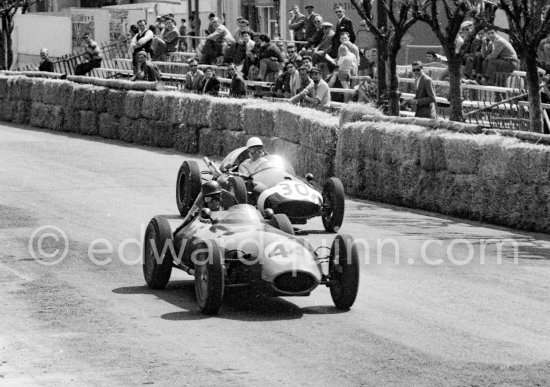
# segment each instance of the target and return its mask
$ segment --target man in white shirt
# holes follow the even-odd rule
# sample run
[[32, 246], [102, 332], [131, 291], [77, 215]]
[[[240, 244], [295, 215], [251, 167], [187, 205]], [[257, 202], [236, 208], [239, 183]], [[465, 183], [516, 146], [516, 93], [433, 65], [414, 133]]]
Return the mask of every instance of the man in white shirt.
[[257, 137], [252, 137], [248, 139], [246, 146], [248, 148], [249, 158], [244, 161], [239, 165], [238, 172], [243, 175], [249, 176], [256, 172], [258, 167], [268, 160], [261, 156], [265, 155], [264, 154], [263, 143], [261, 139]]
[[313, 82], [310, 84], [302, 91], [290, 99], [290, 103], [297, 103], [301, 102], [303, 106], [308, 106], [316, 108], [321, 107], [329, 107], [331, 100], [329, 85], [322, 78], [321, 70], [315, 67], [310, 70], [310, 75]]

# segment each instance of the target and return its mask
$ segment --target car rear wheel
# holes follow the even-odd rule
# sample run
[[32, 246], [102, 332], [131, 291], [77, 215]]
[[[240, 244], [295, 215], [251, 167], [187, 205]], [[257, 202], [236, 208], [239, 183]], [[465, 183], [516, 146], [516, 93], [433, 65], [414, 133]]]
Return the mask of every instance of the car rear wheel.
[[292, 224], [286, 214], [274, 214], [272, 218], [269, 220], [269, 224], [274, 227], [282, 231], [291, 235], [295, 235], [295, 232]]
[[197, 255], [195, 265], [195, 289], [196, 299], [202, 313], [209, 315], [217, 314], [222, 304], [224, 292], [224, 286], [225, 276], [222, 256], [218, 246], [215, 242], [211, 241], [208, 243], [200, 243], [197, 248], [203, 251]]
[[186, 216], [201, 190], [201, 173], [196, 161], [184, 161], [179, 169], [177, 177], [176, 192], [177, 207], [182, 216]]
[[247, 189], [246, 184], [243, 178], [239, 176], [230, 176], [228, 182], [228, 190], [235, 198], [238, 204], [247, 204]]
[[168, 222], [165, 218], [157, 216], [150, 221], [147, 227], [144, 239], [144, 258], [142, 266], [145, 280], [149, 288], [154, 289], [164, 289], [169, 280], [171, 275], [173, 258], [172, 254], [173, 240], [172, 232]]
[[323, 198], [323, 208], [322, 219], [325, 230], [331, 232], [338, 232], [343, 222], [345, 203], [345, 199], [344, 188], [339, 178], [332, 177], [324, 183], [322, 192]]
[[329, 283], [331, 296], [335, 305], [338, 309], [347, 310], [352, 306], [358, 293], [360, 272], [359, 257], [357, 250], [357, 246], [353, 243], [353, 238], [349, 235], [337, 235], [331, 247], [329, 262]]

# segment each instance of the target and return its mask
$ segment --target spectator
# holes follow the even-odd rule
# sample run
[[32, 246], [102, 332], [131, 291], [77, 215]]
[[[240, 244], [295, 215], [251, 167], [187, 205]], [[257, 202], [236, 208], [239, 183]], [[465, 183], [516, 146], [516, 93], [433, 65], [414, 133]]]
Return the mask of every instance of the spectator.
[[290, 27], [295, 16], [295, 12], [291, 9], [288, 13], [289, 13], [288, 20], [290, 36], [290, 40], [295, 40], [294, 37], [294, 32]]
[[303, 56], [302, 59], [302, 66], [303, 66], [307, 69], [308, 73], [310, 72], [313, 67], [313, 62], [311, 57], [309, 56]]
[[219, 91], [220, 87], [220, 82], [217, 78], [212, 68], [208, 66], [204, 71], [204, 78], [201, 85], [201, 89], [202, 93], [214, 96], [218, 96]]
[[[165, 27], [161, 35], [161, 39], [165, 42], [166, 46], [166, 53], [169, 54], [177, 51], [179, 40], [179, 33], [175, 27], [175, 23], [174, 19], [168, 18], [165, 21]], [[164, 57], [162, 60], [166, 60]]]
[[155, 24], [154, 26], [159, 30], [159, 34], [161, 33], [164, 28], [164, 20], [161, 16], [157, 16], [156, 19]]
[[[201, 25], [200, 18], [197, 16], [195, 11], [192, 11], [189, 17], [189, 35], [194, 37], [195, 36], [200, 36], [200, 29]], [[197, 49], [196, 48], [198, 44], [198, 39], [192, 38], [191, 39], [191, 45], [193, 49]]]
[[423, 64], [419, 60], [412, 63], [412, 69], [416, 82], [416, 94], [414, 100], [411, 100], [411, 104], [416, 108], [416, 112], [415, 117], [436, 118], [436, 111], [435, 107], [436, 95], [434, 83], [432, 79], [428, 75], [423, 72]]
[[512, 45], [506, 40], [498, 35], [494, 29], [495, 28], [486, 28], [486, 34], [488, 38], [488, 44], [486, 40], [484, 45], [491, 45], [490, 53], [486, 55], [483, 64], [483, 77], [480, 83], [495, 85], [497, 84], [497, 73], [511, 73], [518, 69], [518, 57]]
[[186, 21], [186, 19], [182, 18], [181, 20], [181, 24], [179, 28], [179, 34], [180, 36], [178, 50], [182, 52], [188, 51], [187, 50], [188, 45], [187, 38], [181, 38], [187, 36], [187, 26], [185, 25]]
[[137, 22], [138, 32], [132, 39], [130, 45], [133, 50], [133, 55], [132, 53], [133, 61], [133, 67], [136, 68], [136, 54], [140, 51], [144, 51], [151, 54], [152, 50], [151, 47], [154, 34], [150, 29], [146, 29], [146, 24], [145, 20], [140, 20]]
[[301, 80], [300, 75], [297, 69], [295, 63], [289, 62], [286, 66], [287, 71], [288, 83], [288, 92], [290, 96], [295, 96], [299, 91], [301, 87]]
[[283, 60], [282, 56], [279, 50], [271, 41], [267, 34], [261, 34], [259, 37], [261, 44], [258, 53], [259, 66], [260, 66], [258, 75], [256, 80], [263, 81], [265, 80], [269, 73], [273, 73], [278, 74], [281, 69], [282, 64]]
[[299, 93], [290, 99], [290, 102], [295, 103], [300, 103], [303, 105], [317, 108], [321, 107], [322, 108], [329, 107], [331, 99], [330, 96], [330, 92], [328, 84], [322, 79], [322, 75], [320, 69], [313, 67], [310, 72], [310, 77], [314, 81]]
[[478, 74], [482, 75], [483, 57], [482, 50], [481, 50], [483, 42], [484, 35], [484, 31], [479, 31], [470, 46], [468, 50], [465, 52], [463, 60], [463, 74], [466, 79], [470, 79], [475, 80]]
[[[359, 48], [354, 44], [350, 41], [350, 37], [348, 32], [342, 32], [340, 35], [340, 41], [341, 45], [345, 45], [348, 49], [350, 53], [351, 53], [355, 56], [356, 60], [356, 66], [354, 69], [354, 74], [356, 74], [357, 73], [358, 65], [360, 61], [360, 55]], [[338, 57], [336, 57], [336, 60], [338, 60]]]
[[354, 88], [355, 90], [354, 98], [353, 99], [360, 103], [374, 103], [376, 100], [376, 86], [371, 77], [367, 75], [365, 79], [364, 79]]
[[89, 72], [96, 68], [101, 67], [102, 58], [100, 49], [97, 43], [91, 39], [90, 33], [84, 33], [83, 37], [86, 43], [84, 58], [87, 61], [77, 65], [75, 69], [75, 75], [85, 75]]
[[133, 39], [134, 36], [139, 33], [139, 29], [137, 25], [131, 25], [129, 29], [129, 35], [128, 37], [130, 40]]
[[131, 81], [140, 81], [157, 82], [161, 81], [161, 74], [158, 68], [154, 63], [149, 60], [149, 54], [144, 51], [137, 52], [137, 69], [134, 75], [131, 79]]
[[287, 46], [287, 57], [285, 61], [286, 63], [290, 62], [294, 64], [297, 68], [301, 67], [302, 63], [302, 59], [300, 55], [297, 54], [297, 49], [294, 43], [289, 43]]
[[[206, 31], [205, 29], [206, 35], [208, 35], [214, 33], [217, 28], [217, 27], [213, 25], [213, 20], [216, 19], [216, 15], [214, 13], [210, 13], [208, 17], [209, 21], [209, 25], [207, 29]], [[218, 18], [219, 24], [222, 24], [220, 20]]]
[[447, 67], [448, 66], [441, 62], [440, 57], [433, 51], [427, 51], [425, 57], [425, 66], [428, 67], [447, 68]]
[[[340, 6], [335, 9], [335, 12], [338, 18], [338, 21], [335, 28], [335, 34], [332, 41], [332, 47], [333, 53], [337, 53], [338, 48], [340, 44], [340, 40], [339, 39], [342, 32], [348, 32], [349, 36], [351, 42], [354, 43], [356, 38], [355, 33], [353, 28], [353, 24], [351, 20], [345, 16], [344, 8]], [[335, 57], [336, 55], [332, 56]]]
[[166, 54], [166, 44], [160, 36], [161, 32], [158, 26], [150, 25], [149, 28], [154, 34], [151, 44], [151, 52], [150, 56], [153, 61], [159, 61], [164, 59]]
[[[312, 38], [308, 39], [308, 43], [307, 43], [302, 51], [304, 54], [304, 50], [308, 50], [313, 47], [317, 47], [320, 43], [324, 36], [324, 31], [322, 27], [323, 22], [323, 18], [321, 16], [317, 15], [315, 18], [314, 23], [316, 30]], [[313, 54], [313, 51], [307, 53], [310, 55]]]
[[36, 70], [40, 71], [49, 72], [54, 72], [54, 65], [50, 58], [49, 57], [48, 51], [46, 48], [42, 48], [40, 51], [41, 62]]
[[207, 36], [202, 53], [202, 63], [210, 64], [224, 53], [228, 46], [235, 43], [233, 36], [225, 26], [221, 24], [219, 18], [215, 17], [211, 20], [211, 25], [215, 28], [214, 32]]
[[244, 64], [247, 56], [251, 51], [254, 47], [255, 43], [251, 38], [249, 31], [242, 31], [240, 34], [240, 39], [236, 41], [236, 43], [229, 47], [224, 56], [224, 61], [227, 63], [233, 63], [238, 67]]
[[328, 83], [329, 87], [334, 87], [336, 80], [339, 80], [343, 88], [346, 89], [350, 88], [350, 84], [352, 72], [356, 73], [357, 65], [357, 60], [355, 56], [349, 51], [346, 45], [342, 44], [339, 48], [337, 66], [338, 64], [338, 69], [334, 71]]
[[306, 40], [305, 27], [305, 22], [306, 16], [299, 11], [298, 5], [293, 5], [292, 8], [294, 15], [290, 22], [289, 27], [293, 32], [294, 40], [297, 41], [302, 41]]
[[247, 51], [245, 59], [243, 65], [243, 71], [242, 69], [244, 79], [254, 79], [256, 78], [259, 65], [259, 61], [258, 56], [261, 45], [261, 42], [259, 38], [260, 34], [254, 32], [253, 36], [253, 40], [254, 46], [250, 51]]
[[301, 66], [298, 70], [300, 78], [301, 84], [299, 90], [298, 88], [298, 93], [299, 93], [309, 86], [309, 85], [313, 83], [312, 79], [309, 76], [309, 71], [307, 67], [303, 66]]
[[243, 18], [241, 18], [238, 22], [239, 27], [235, 32], [234, 38], [237, 42], [241, 42], [242, 40], [242, 33], [246, 31], [250, 34], [254, 32], [250, 29], [249, 25], [249, 21]]
[[231, 80], [230, 89], [229, 93], [230, 97], [238, 98], [242, 98], [246, 96], [246, 86], [244, 80], [238, 73], [235, 65], [231, 63], [228, 67], [228, 73]]
[[314, 5], [308, 5], [304, 8], [306, 9], [305, 22], [305, 40], [309, 41], [309, 40], [313, 38], [313, 37], [317, 31], [318, 27], [316, 27], [315, 21], [318, 16], [320, 16], [316, 13], [312, 11], [314, 10]]
[[326, 61], [326, 56], [331, 50], [333, 40], [335, 32], [332, 29], [333, 25], [329, 22], [324, 22], [322, 25], [323, 33], [323, 37], [320, 42], [318, 46], [314, 48], [314, 52], [312, 56], [314, 65], [315, 64], [321, 63]]
[[184, 84], [185, 89], [190, 91], [197, 92], [202, 91], [201, 87], [205, 76], [203, 72], [198, 68], [198, 63], [196, 59], [191, 59], [189, 62], [189, 70], [186, 75], [185, 82], [185, 86]]
[[471, 21], [466, 21], [462, 23], [460, 27], [459, 32], [455, 40], [455, 53], [459, 53], [466, 39], [468, 38], [472, 31], [473, 26], [473, 22]]
[[288, 56], [285, 49], [285, 45], [283, 41], [278, 41], [276, 44], [277, 47], [281, 53], [282, 59], [283, 57], [283, 62], [286, 62], [288, 57]]

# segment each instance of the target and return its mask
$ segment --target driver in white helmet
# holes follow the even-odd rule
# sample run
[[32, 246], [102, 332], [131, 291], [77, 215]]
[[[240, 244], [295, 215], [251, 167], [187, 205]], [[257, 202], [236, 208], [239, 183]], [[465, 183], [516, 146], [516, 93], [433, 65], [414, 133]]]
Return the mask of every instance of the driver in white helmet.
[[249, 158], [243, 161], [238, 168], [238, 172], [243, 175], [248, 176], [252, 175], [257, 169], [261, 165], [267, 161], [263, 156], [264, 154], [263, 143], [261, 139], [257, 137], [252, 137], [248, 139], [246, 146], [248, 150]]

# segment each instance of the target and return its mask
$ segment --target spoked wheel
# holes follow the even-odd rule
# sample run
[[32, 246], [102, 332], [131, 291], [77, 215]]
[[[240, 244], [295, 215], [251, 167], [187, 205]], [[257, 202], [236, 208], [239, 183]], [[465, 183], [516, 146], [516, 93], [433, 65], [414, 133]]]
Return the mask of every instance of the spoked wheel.
[[224, 285], [225, 277], [223, 261], [219, 247], [215, 242], [209, 240], [208, 244], [203, 242], [196, 247], [204, 252], [197, 254], [197, 261], [195, 264], [195, 289], [196, 299], [202, 313], [209, 315], [217, 314], [222, 304], [224, 292]]
[[295, 232], [291, 222], [287, 216], [286, 214], [274, 214], [272, 218], [269, 220], [269, 224], [274, 227], [282, 231], [291, 235], [295, 235]]
[[329, 262], [329, 283], [331, 296], [335, 305], [338, 309], [347, 310], [352, 306], [356, 298], [358, 292], [360, 271], [359, 258], [356, 245], [353, 242], [353, 238], [349, 235], [337, 235], [331, 247]]
[[177, 207], [181, 215], [186, 216], [201, 190], [201, 174], [197, 162], [193, 161], [184, 161], [179, 169], [177, 177], [176, 192]]
[[144, 277], [148, 287], [152, 289], [164, 289], [169, 280], [171, 274], [173, 258], [171, 251], [173, 240], [172, 233], [168, 222], [165, 218], [157, 216], [150, 221], [147, 227], [144, 240], [144, 254], [143, 269]]
[[339, 178], [332, 177], [324, 183], [322, 192], [323, 198], [323, 207], [322, 219], [325, 230], [331, 232], [338, 232], [343, 222], [345, 203], [345, 199], [344, 188]]
[[230, 176], [228, 182], [228, 190], [235, 198], [238, 204], [247, 204], [247, 189], [246, 184], [243, 178], [239, 176]]

